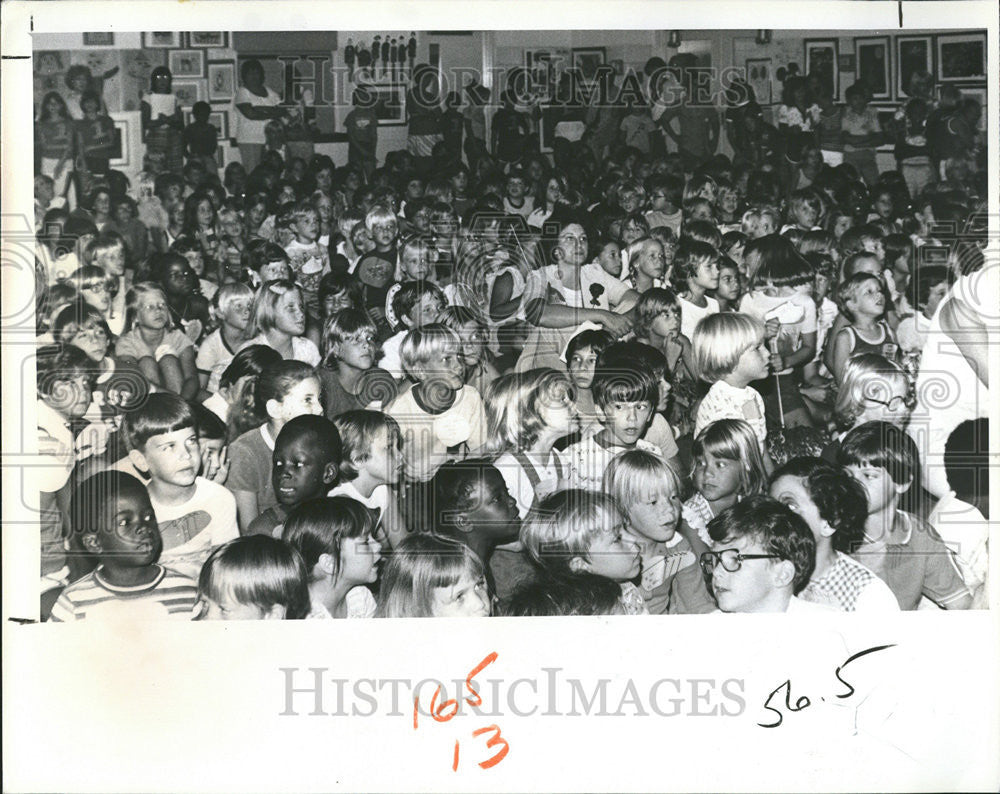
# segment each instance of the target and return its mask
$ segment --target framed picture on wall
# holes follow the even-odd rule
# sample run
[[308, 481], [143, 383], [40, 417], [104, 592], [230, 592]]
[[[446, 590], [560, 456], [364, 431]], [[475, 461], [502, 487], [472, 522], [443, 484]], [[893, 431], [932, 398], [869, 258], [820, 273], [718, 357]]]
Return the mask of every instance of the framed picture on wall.
[[889, 100], [892, 96], [892, 80], [890, 40], [888, 36], [858, 37], [854, 39], [855, 47], [855, 73], [857, 81], [866, 85], [873, 100]]
[[[209, 113], [208, 122], [218, 130], [218, 135], [219, 145], [229, 138], [229, 133], [228, 112], [224, 110], [216, 110]], [[191, 110], [185, 112], [184, 117], [185, 125], [190, 125], [194, 120]]]
[[179, 78], [204, 77], [205, 53], [200, 50], [176, 50], [169, 53], [168, 65], [174, 79]]
[[143, 48], [157, 48], [161, 49], [170, 48], [176, 48], [181, 46], [181, 34], [178, 32], [142, 32], [142, 44]]
[[897, 36], [895, 40], [896, 59], [896, 99], [903, 99], [909, 96], [908, 89], [914, 74], [923, 73], [934, 75], [932, 41], [930, 36]]
[[937, 80], [942, 81], [950, 81], [986, 79], [986, 40], [985, 33], [942, 35], [936, 36], [937, 50]]
[[407, 88], [405, 84], [397, 83], [393, 84], [371, 85], [366, 88], [373, 94], [375, 102], [374, 107], [379, 126], [400, 126], [406, 124], [406, 100]]
[[178, 80], [174, 79], [172, 89], [178, 104], [183, 110], [189, 110], [196, 101], [205, 101], [206, 88], [204, 79], [186, 79]]
[[816, 75], [835, 101], [839, 98], [839, 61], [838, 42], [834, 39], [805, 39], [804, 45], [805, 51], [805, 75]]
[[93, 33], [83, 33], [83, 45], [87, 47], [109, 47], [114, 45], [114, 34], [110, 32], [97, 32]]
[[579, 69], [583, 79], [587, 83], [592, 83], [596, 80], [598, 67], [606, 63], [606, 49], [602, 47], [588, 47], [586, 48], [573, 48], [571, 52], [572, 54], [572, 65], [575, 69]]
[[208, 91], [208, 101], [213, 102], [230, 102], [234, 99], [236, 88], [236, 80], [235, 63], [231, 60], [221, 62], [209, 62], [207, 67]]
[[773, 63], [771, 58], [755, 58], [746, 60], [746, 82], [754, 92], [755, 98], [759, 105], [770, 105], [772, 101], [772, 77]]
[[187, 46], [193, 48], [224, 48], [228, 46], [228, 33], [224, 32], [189, 32], [187, 35]]
[[130, 149], [129, 144], [129, 124], [127, 120], [118, 119], [114, 119], [114, 141], [111, 159], [109, 161], [109, 166], [117, 168], [129, 167], [129, 153]]

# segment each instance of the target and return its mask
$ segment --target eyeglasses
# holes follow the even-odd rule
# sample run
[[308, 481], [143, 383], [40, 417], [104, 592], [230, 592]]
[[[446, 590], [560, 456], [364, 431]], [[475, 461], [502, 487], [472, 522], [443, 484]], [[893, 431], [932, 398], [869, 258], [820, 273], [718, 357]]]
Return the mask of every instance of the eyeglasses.
[[90, 336], [99, 339], [108, 337], [105, 331], [101, 326], [94, 324], [90, 324], [79, 327], [73, 335], [73, 339], [85, 336]]
[[357, 334], [345, 337], [344, 341], [350, 344], [372, 346], [376, 344], [376, 337], [370, 334], [360, 335], [362, 334]]
[[736, 549], [725, 549], [720, 551], [705, 551], [700, 558], [701, 568], [706, 576], [711, 576], [717, 565], [721, 563], [723, 568], [730, 573], [735, 573], [741, 569], [743, 561], [753, 559], [780, 559], [779, 555], [769, 554], [742, 554]]
[[866, 396], [863, 398], [865, 401], [881, 405], [892, 411], [898, 411], [902, 405], [911, 410], [916, 407], [917, 401], [915, 393], [909, 393], [904, 396], [897, 395], [886, 401], [871, 397]]

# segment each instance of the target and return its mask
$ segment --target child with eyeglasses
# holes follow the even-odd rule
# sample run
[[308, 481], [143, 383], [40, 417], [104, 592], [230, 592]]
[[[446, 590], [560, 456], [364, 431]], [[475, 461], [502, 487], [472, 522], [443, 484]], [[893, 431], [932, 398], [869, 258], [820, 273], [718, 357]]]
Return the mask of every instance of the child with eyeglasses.
[[816, 543], [806, 521], [781, 502], [766, 496], [756, 495], [747, 498], [709, 522], [708, 531], [713, 542], [711, 550], [703, 553], [700, 559], [702, 570], [721, 612], [772, 613], [788, 612], [806, 614], [829, 611], [827, 607], [809, 602], [797, 597], [809, 582], [815, 566]]

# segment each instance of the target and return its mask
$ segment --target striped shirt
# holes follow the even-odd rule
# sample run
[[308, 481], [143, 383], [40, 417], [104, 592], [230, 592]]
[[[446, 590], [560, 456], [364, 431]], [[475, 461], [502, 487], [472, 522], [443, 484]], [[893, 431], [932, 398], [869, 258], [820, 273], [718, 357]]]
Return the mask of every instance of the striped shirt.
[[101, 567], [67, 586], [53, 606], [50, 621], [55, 622], [69, 622], [87, 619], [110, 621], [181, 620], [192, 619], [197, 599], [197, 586], [193, 579], [157, 564], [157, 574], [151, 583], [133, 586], [118, 586], [107, 582], [101, 574]]

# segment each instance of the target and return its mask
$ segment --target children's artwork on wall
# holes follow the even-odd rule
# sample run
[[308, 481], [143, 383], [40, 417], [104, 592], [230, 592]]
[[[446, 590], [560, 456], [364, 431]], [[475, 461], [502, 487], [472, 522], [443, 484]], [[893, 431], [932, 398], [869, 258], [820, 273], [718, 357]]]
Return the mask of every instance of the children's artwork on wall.
[[169, 67], [174, 79], [205, 76], [204, 51], [190, 50], [177, 50], [169, 52]]
[[111, 167], [120, 168], [128, 167], [130, 162], [130, 139], [129, 141], [130, 126], [127, 120], [121, 119], [113, 119], [115, 129], [113, 151], [109, 164]]
[[925, 72], [933, 76], [933, 53], [931, 36], [898, 36], [895, 41], [896, 57], [896, 99], [903, 99], [909, 96], [908, 90], [914, 74]]
[[406, 124], [406, 97], [407, 89], [404, 84], [388, 84], [386, 85], [373, 85], [368, 88], [375, 96], [374, 110], [380, 126], [398, 126]]
[[39, 94], [54, 91], [62, 92], [65, 88], [65, 73], [69, 63], [68, 54], [60, 51], [40, 51], [33, 54], [34, 90], [37, 103]]
[[181, 36], [180, 32], [144, 32], [142, 35], [142, 43], [144, 48], [159, 48], [163, 49], [172, 48], [176, 48], [181, 46]]
[[[218, 140], [220, 145], [229, 138], [229, 126], [228, 119], [229, 113], [225, 110], [215, 110], [209, 113], [208, 119], [208, 123], [216, 128], [218, 132]], [[189, 110], [184, 113], [184, 121], [185, 125], [191, 125], [194, 121], [193, 113]]]
[[832, 97], [839, 97], [839, 69], [838, 42], [833, 39], [805, 39], [805, 76], [817, 76]]
[[221, 62], [208, 62], [208, 98], [210, 102], [231, 102], [234, 98], [236, 77], [234, 61], [225, 61]]
[[753, 89], [756, 101], [760, 105], [770, 105], [772, 101], [772, 59], [768, 58], [746, 59], [746, 80], [749, 86]]
[[102, 32], [86, 33], [83, 33], [83, 44], [87, 47], [109, 47], [114, 46], [114, 34], [110, 32]]
[[890, 99], [892, 90], [890, 44], [888, 36], [855, 38], [856, 74], [857, 81], [866, 85], [873, 100], [885, 100]]
[[194, 48], [223, 48], [228, 46], [228, 33], [222, 32], [189, 32], [187, 35], [187, 46]]
[[150, 76], [153, 68], [166, 65], [166, 50], [152, 50], [121, 50], [121, 58], [122, 68], [120, 73], [121, 77], [122, 109], [128, 111], [138, 110], [140, 106], [140, 96], [150, 92]]
[[580, 70], [583, 80], [588, 83], [592, 83], [596, 79], [598, 67], [603, 65], [606, 61], [606, 49], [602, 47], [588, 47], [584, 48], [572, 48], [572, 63], [573, 67]]
[[986, 80], [986, 42], [985, 33], [941, 35], [936, 37], [937, 47], [937, 60], [938, 68], [937, 79], [941, 81]]
[[191, 108], [196, 101], [204, 101], [205, 97], [205, 79], [181, 80], [174, 79], [172, 86], [173, 93], [177, 99], [178, 105], [183, 109], [187, 110]]

